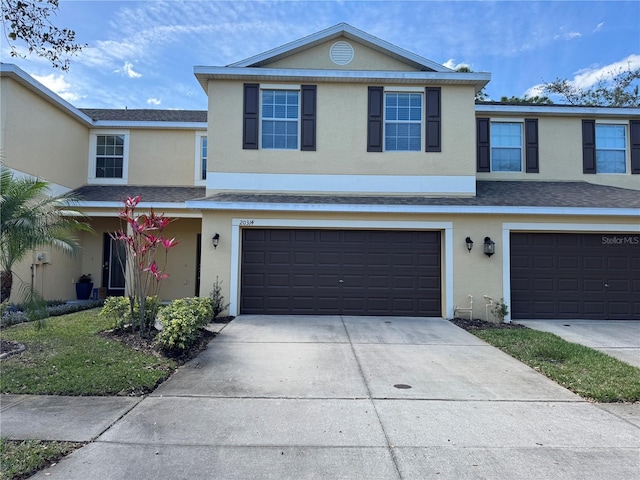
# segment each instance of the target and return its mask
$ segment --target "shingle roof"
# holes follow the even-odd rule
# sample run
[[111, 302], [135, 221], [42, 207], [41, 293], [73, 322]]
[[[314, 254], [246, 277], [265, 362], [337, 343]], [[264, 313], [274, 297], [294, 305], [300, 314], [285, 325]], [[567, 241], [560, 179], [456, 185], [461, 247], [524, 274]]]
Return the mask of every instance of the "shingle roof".
[[350, 205], [466, 206], [551, 207], [604, 208], [640, 208], [640, 191], [593, 184], [585, 182], [502, 181], [477, 181], [477, 195], [473, 197], [386, 196], [322, 195], [287, 194], [223, 193], [219, 193], [201, 200], [217, 202], [267, 203]]
[[80, 110], [95, 121], [103, 120], [118, 121], [143, 121], [166, 122], [189, 122], [200, 123], [207, 122], [207, 110], [172, 110], [150, 109], [94, 109], [82, 108]]
[[619, 208], [640, 209], [640, 191], [581, 182], [503, 181], [477, 181], [477, 196], [471, 197], [386, 196], [362, 195], [308, 194], [219, 193], [205, 198], [206, 187], [151, 186], [119, 185], [87, 185], [73, 191], [82, 201], [95, 202], [118, 202], [130, 196], [142, 195], [142, 202], [166, 202], [181, 203], [187, 201], [202, 201], [224, 203], [301, 204], [332, 205], [393, 205], [426, 206], [543, 207], [592, 208]]
[[143, 202], [160, 202], [181, 203], [186, 201], [204, 197], [206, 189], [202, 187], [162, 186], [109, 185], [86, 185], [73, 191], [73, 194], [79, 197], [82, 202], [119, 202], [129, 197], [140, 195]]

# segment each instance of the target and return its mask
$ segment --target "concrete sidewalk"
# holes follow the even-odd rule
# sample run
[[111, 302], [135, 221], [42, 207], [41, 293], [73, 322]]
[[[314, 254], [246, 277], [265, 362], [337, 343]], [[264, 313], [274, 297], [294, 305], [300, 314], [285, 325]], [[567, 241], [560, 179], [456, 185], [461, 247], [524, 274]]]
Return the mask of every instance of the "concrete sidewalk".
[[630, 320], [605, 320], [601, 321], [595, 320], [518, 320], [513, 323], [523, 324], [529, 328], [552, 333], [570, 342], [584, 345], [602, 352], [640, 368], [640, 321]]
[[[143, 399], [121, 418], [122, 412], [113, 410], [113, 425], [93, 442], [33, 478], [50, 479], [203, 479], [296, 479], [307, 478], [382, 479], [465, 478], [520, 479], [636, 479], [640, 468], [640, 405], [600, 406], [588, 403], [524, 365], [443, 319], [355, 317], [279, 317], [239, 316], [212, 341], [206, 351], [181, 369], [152, 395]], [[5, 409], [3, 401], [2, 428], [5, 435], [5, 412], [18, 414], [20, 402]]]

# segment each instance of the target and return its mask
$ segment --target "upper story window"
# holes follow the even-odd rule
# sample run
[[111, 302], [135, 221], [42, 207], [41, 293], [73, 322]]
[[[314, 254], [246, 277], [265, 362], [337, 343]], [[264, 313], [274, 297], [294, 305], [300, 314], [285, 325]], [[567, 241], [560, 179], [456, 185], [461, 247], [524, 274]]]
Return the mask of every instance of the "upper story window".
[[621, 121], [585, 119], [582, 122], [583, 174], [640, 174], [640, 120]]
[[517, 119], [504, 117], [505, 118], [476, 118], [477, 172], [517, 172], [540, 173], [539, 157], [538, 119], [533, 118]]
[[89, 166], [88, 179], [90, 183], [114, 183], [121, 184], [127, 182], [128, 165], [129, 133], [126, 131], [95, 131], [91, 133], [90, 141]]
[[125, 135], [97, 135], [96, 144], [97, 142], [96, 153], [96, 169], [95, 174], [96, 178], [123, 178], [124, 156], [124, 151]]
[[207, 149], [208, 151], [207, 142], [207, 136], [200, 136], [200, 150], [199, 148], [200, 157], [199, 165], [200, 165], [200, 180], [206, 180], [207, 170], [207, 155], [208, 157]]
[[242, 148], [246, 150], [269, 149], [277, 149], [309, 151], [316, 151], [316, 85], [295, 85], [243, 84], [243, 111]]
[[522, 123], [510, 122], [491, 122], [491, 171], [508, 172], [522, 172], [522, 148], [523, 144]]
[[422, 135], [422, 112], [423, 110], [421, 93], [385, 93], [385, 123], [384, 127], [385, 151], [421, 151]]
[[627, 144], [626, 135], [626, 125], [602, 124], [596, 124], [595, 128], [596, 134], [596, 172], [601, 173], [626, 173], [626, 148]]
[[261, 145], [263, 149], [290, 149], [294, 150], [298, 148], [298, 139], [300, 108], [299, 107], [299, 90], [262, 90], [261, 111]]
[[441, 87], [430, 87], [420, 88], [404, 86], [389, 87], [375, 86], [369, 86], [367, 101], [367, 152], [399, 151], [404, 152], [442, 152]]

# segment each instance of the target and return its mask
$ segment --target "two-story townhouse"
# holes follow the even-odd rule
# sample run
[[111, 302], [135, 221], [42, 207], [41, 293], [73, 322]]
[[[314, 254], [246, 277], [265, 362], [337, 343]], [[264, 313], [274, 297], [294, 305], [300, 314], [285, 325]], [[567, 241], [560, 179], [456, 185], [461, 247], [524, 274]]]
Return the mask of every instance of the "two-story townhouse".
[[185, 208], [185, 201], [205, 195], [207, 149], [206, 138], [207, 111], [78, 109], [52, 92], [14, 65], [2, 64], [0, 68], [2, 125], [0, 132], [0, 149], [3, 164], [17, 175], [31, 175], [48, 181], [54, 193], [73, 192], [81, 198], [80, 204], [96, 234], [81, 233], [82, 252], [76, 258], [70, 258], [51, 248], [41, 248], [15, 268], [17, 279], [10, 300], [21, 301], [21, 285], [33, 283], [46, 299], [75, 299], [74, 284], [81, 274], [91, 273], [95, 288], [105, 288], [100, 293], [123, 294], [125, 290], [124, 277], [117, 258], [118, 245], [108, 234], [123, 228], [117, 215], [124, 199], [138, 195], [143, 198], [138, 211], [143, 213], [152, 207], [176, 220], [168, 227], [166, 234], [182, 242], [171, 251], [166, 269], [171, 275], [162, 286], [160, 296], [165, 299], [196, 295], [199, 291], [199, 267], [201, 219], [200, 212]]
[[203, 284], [211, 284], [218, 275], [224, 282], [232, 313], [453, 316], [456, 305], [469, 306], [468, 295], [475, 299], [474, 316], [485, 317], [486, 295], [494, 300], [505, 298], [513, 318], [640, 318], [640, 149], [640, 109], [475, 104], [474, 95], [491, 79], [488, 73], [458, 73], [343, 24], [226, 67], [195, 67], [195, 74], [209, 97], [210, 157], [206, 199], [187, 202], [187, 206], [203, 211], [203, 239], [218, 238], [218, 247], [203, 244]]
[[454, 316], [456, 306], [468, 307], [472, 295], [474, 317], [487, 318], [486, 297], [506, 299], [512, 318], [640, 318], [640, 109], [474, 103], [475, 94], [491, 79], [488, 73], [458, 73], [342, 23], [316, 34], [228, 66], [194, 68], [195, 75], [208, 96], [208, 112], [187, 112], [75, 109], [13, 66], [2, 65], [3, 86], [2, 104], [4, 161], [15, 170], [38, 175], [84, 196], [83, 207], [99, 235], [83, 237], [83, 255], [74, 262], [60, 260], [39, 268], [64, 274], [47, 275], [43, 287], [47, 298], [71, 298], [70, 279], [89, 270], [113, 294], [123, 290], [122, 279], [111, 269], [114, 246], [104, 233], [120, 227], [115, 215], [123, 197], [140, 193], [146, 204], [179, 219], [170, 234], [183, 242], [166, 269], [172, 274], [160, 295], [166, 298], [209, 293], [218, 278], [232, 313]]

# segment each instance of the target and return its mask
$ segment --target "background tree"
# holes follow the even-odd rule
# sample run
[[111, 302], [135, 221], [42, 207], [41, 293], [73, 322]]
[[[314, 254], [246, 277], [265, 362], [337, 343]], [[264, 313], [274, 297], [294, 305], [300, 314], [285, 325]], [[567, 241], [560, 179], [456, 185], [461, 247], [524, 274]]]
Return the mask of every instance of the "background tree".
[[1, 0], [4, 34], [11, 49], [10, 56], [25, 58], [17, 49], [15, 42], [25, 42], [29, 52], [45, 58], [50, 61], [53, 67], [65, 71], [69, 70], [69, 59], [64, 57], [79, 53], [85, 45], [75, 44], [75, 31], [64, 28], [59, 28], [51, 22], [50, 17], [57, 13], [59, 0]]
[[90, 226], [81, 221], [83, 215], [71, 205], [78, 200], [69, 194], [54, 196], [48, 196], [49, 187], [47, 182], [28, 177], [16, 178], [11, 171], [4, 166], [0, 166], [0, 302], [10, 299], [13, 283], [13, 267], [36, 247], [51, 246], [73, 255], [79, 250], [79, 245], [72, 233], [80, 230], [93, 231]]
[[571, 105], [584, 106], [640, 107], [640, 68], [624, 70], [621, 68], [600, 77], [593, 86], [586, 88], [579, 87], [565, 79], [557, 79], [552, 82], [543, 84], [542, 91], [547, 94], [558, 95]]
[[525, 94], [523, 97], [519, 97], [513, 96], [510, 97], [504, 96], [501, 97], [500, 102], [506, 103], [529, 104], [552, 104], [554, 103], [549, 97], [545, 96], [534, 96], [530, 97]]

